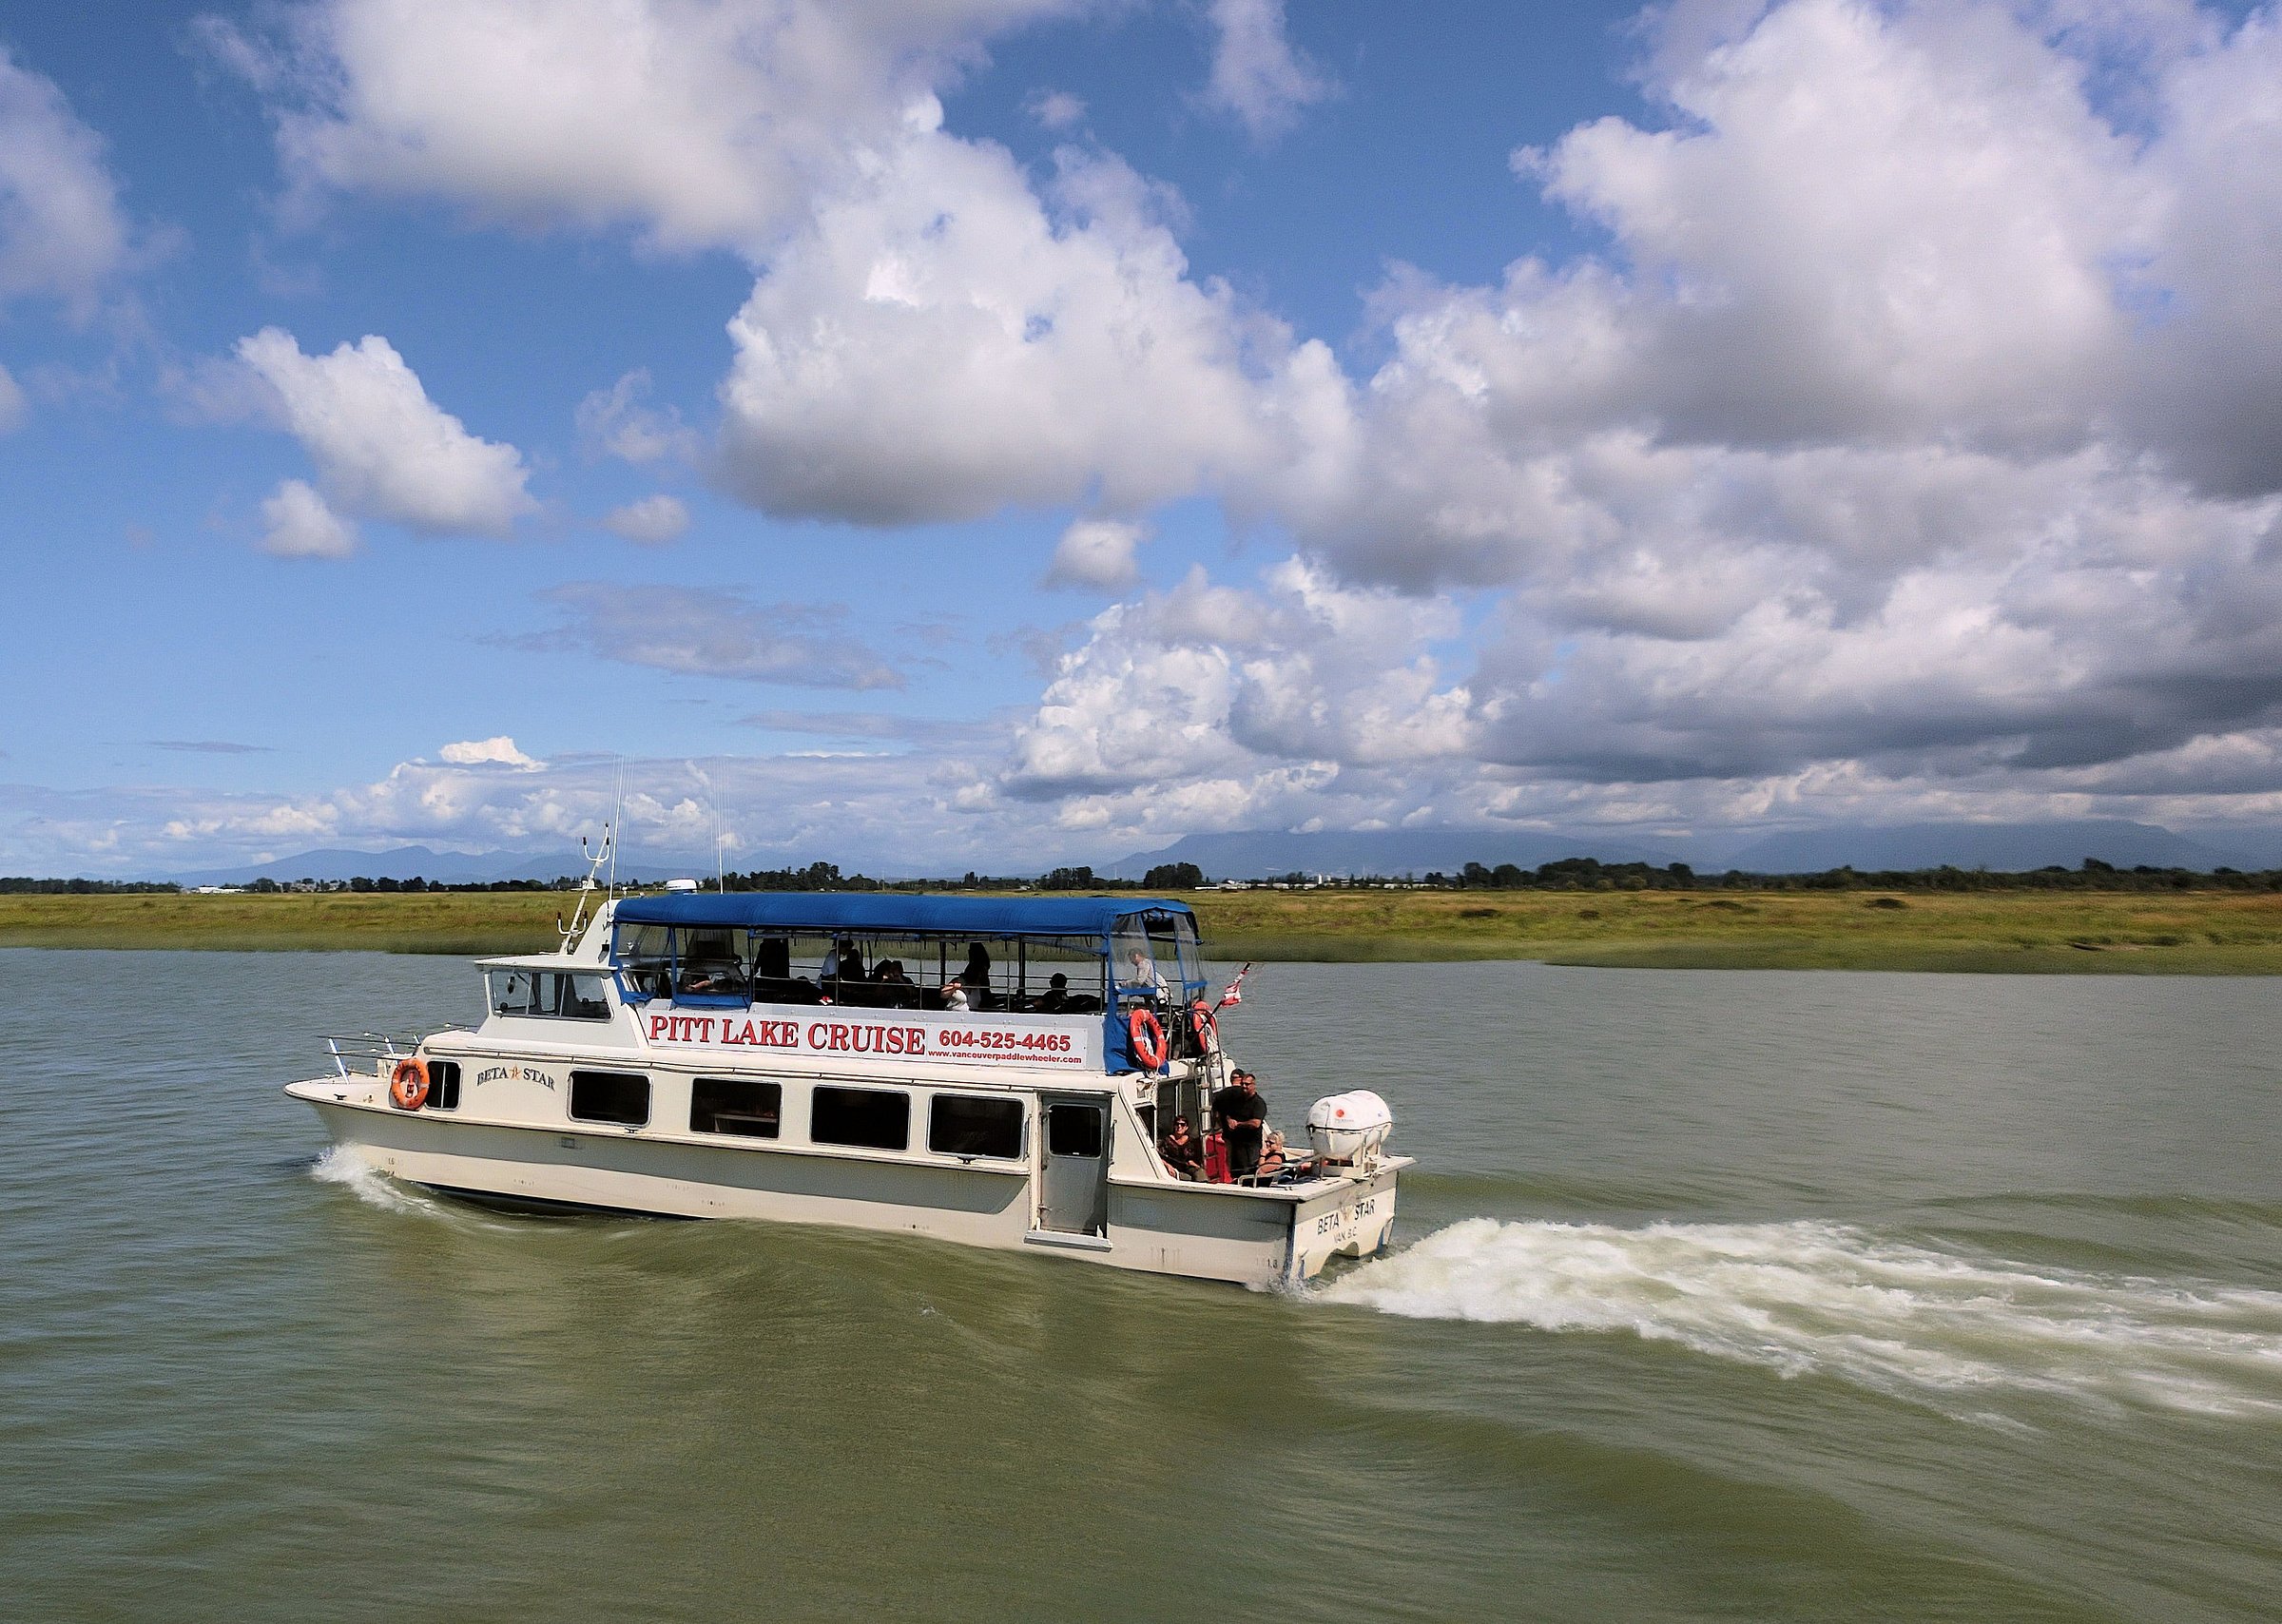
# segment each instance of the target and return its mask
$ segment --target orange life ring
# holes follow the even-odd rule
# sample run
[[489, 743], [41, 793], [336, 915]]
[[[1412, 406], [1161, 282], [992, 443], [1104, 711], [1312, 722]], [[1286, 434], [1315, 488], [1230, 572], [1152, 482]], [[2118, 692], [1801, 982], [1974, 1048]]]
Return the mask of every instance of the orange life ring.
[[426, 1066], [418, 1057], [402, 1058], [395, 1067], [390, 1087], [390, 1096], [394, 1104], [402, 1110], [416, 1111], [426, 1102], [430, 1092], [430, 1081]]
[[1209, 1055], [1218, 1049], [1216, 1015], [1201, 998], [1193, 1001], [1191, 1006], [1192, 1029], [1201, 1052]]
[[1134, 1054], [1148, 1071], [1156, 1071], [1164, 1065], [1168, 1054], [1163, 1028], [1154, 1014], [1146, 1008], [1135, 1008], [1129, 1017], [1129, 1033]]

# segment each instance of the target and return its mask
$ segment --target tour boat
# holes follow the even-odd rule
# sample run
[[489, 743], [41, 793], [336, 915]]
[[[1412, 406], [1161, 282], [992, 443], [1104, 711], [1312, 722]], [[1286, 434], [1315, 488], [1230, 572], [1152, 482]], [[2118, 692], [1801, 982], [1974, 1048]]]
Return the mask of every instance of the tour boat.
[[1309, 1279], [1335, 1256], [1373, 1254], [1391, 1240], [1398, 1172], [1411, 1161], [1384, 1150], [1392, 1119], [1378, 1096], [1362, 1091], [1320, 1099], [1308, 1115], [1312, 1154], [1242, 1180], [1229, 1178], [1228, 1144], [1207, 1137], [1202, 1169], [1170, 1166], [1159, 1138], [1182, 1116], [1206, 1139], [1213, 1095], [1236, 1074], [1207, 996], [1193, 913], [1180, 901], [1113, 897], [995, 898], [899, 893], [616, 893], [572, 920], [556, 953], [481, 960], [486, 1014], [478, 1026], [402, 1038], [329, 1039], [335, 1072], [284, 1089], [315, 1107], [334, 1139], [382, 1174], [500, 1205], [832, 1225], [1067, 1256], [1128, 1268], [1263, 1286]]

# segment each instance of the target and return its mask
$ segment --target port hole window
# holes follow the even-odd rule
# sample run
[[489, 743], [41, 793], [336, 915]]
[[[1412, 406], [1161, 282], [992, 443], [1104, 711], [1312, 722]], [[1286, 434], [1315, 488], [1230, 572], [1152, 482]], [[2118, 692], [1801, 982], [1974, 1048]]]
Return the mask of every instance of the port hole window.
[[572, 1119], [637, 1127], [647, 1124], [649, 1114], [650, 1082], [645, 1074], [606, 1072], [574, 1071], [570, 1073], [569, 1113]]
[[904, 1092], [818, 1086], [812, 1093], [810, 1137], [815, 1143], [902, 1151], [908, 1147], [909, 1097]]
[[697, 1077], [692, 1083], [691, 1131], [773, 1139], [780, 1134], [782, 1089], [780, 1084], [745, 1079]]
[[943, 1154], [1014, 1159], [1022, 1155], [1023, 1102], [1015, 1098], [938, 1094], [932, 1099], [929, 1125], [929, 1150]]
[[433, 1060], [427, 1063], [431, 1090], [425, 1103], [426, 1109], [449, 1111], [457, 1109], [459, 1102], [461, 1069], [458, 1062]]
[[1051, 1155], [1099, 1158], [1103, 1155], [1103, 1109], [1091, 1103], [1050, 1106], [1048, 1113], [1048, 1146]]

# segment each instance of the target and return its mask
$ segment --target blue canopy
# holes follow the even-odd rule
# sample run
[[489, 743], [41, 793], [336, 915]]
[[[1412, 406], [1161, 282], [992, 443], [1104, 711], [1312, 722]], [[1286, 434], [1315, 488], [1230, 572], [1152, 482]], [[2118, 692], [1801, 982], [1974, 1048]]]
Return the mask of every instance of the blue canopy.
[[615, 923], [821, 933], [846, 931], [990, 937], [1063, 936], [1108, 937], [1121, 918], [1145, 914], [1172, 915], [1195, 924], [1191, 909], [1183, 902], [1147, 898], [1058, 896], [1012, 898], [903, 893], [673, 893], [623, 898], [615, 904]]

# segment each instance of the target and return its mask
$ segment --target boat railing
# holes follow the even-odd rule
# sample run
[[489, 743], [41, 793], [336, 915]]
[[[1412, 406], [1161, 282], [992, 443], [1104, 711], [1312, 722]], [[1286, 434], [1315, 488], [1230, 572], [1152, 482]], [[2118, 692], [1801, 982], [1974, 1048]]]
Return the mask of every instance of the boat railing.
[[414, 1054], [422, 1039], [420, 1034], [368, 1033], [347, 1035], [327, 1035], [323, 1039], [338, 1074], [346, 1077], [354, 1071], [386, 1072], [394, 1061]]

